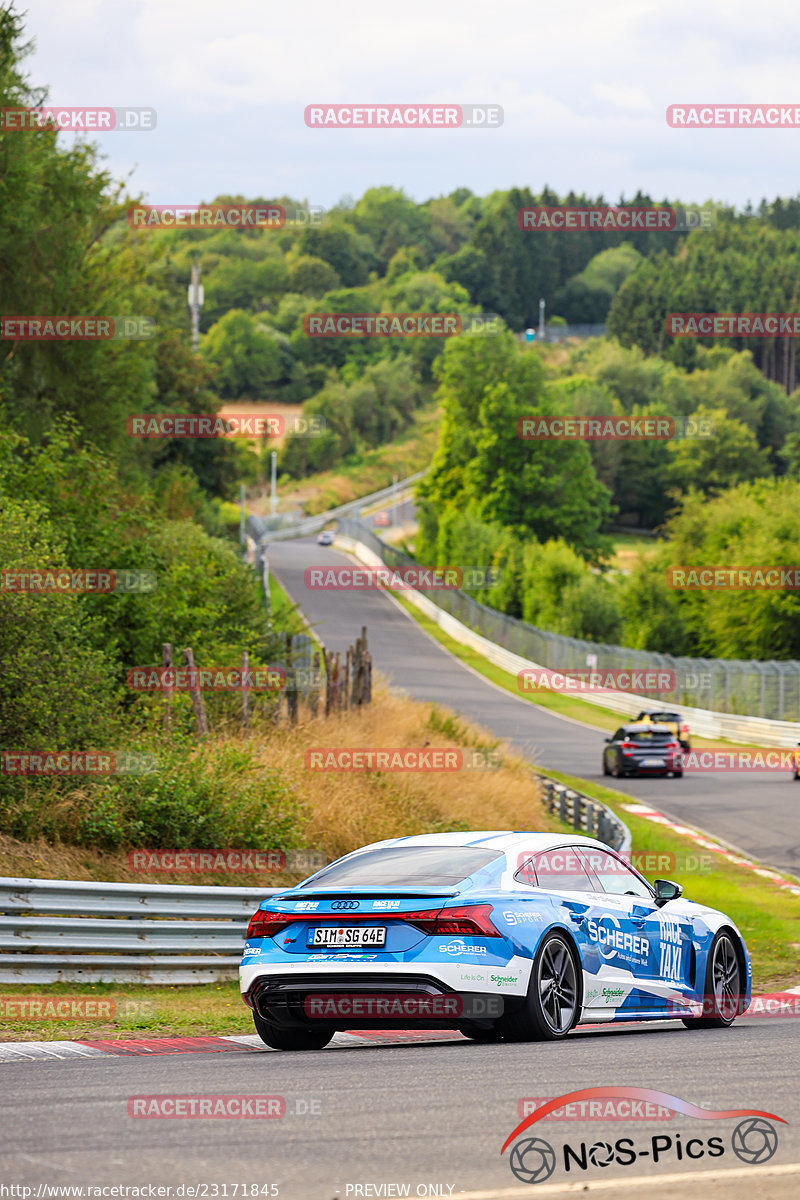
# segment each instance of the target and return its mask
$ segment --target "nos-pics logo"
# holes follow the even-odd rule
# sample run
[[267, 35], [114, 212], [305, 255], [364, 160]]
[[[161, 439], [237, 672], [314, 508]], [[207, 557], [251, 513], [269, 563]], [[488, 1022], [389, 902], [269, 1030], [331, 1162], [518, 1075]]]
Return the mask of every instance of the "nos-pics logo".
[[[521, 1181], [530, 1185], [550, 1179], [559, 1163], [567, 1174], [612, 1166], [630, 1166], [642, 1159], [657, 1164], [666, 1161], [672, 1163], [684, 1160], [716, 1159], [732, 1152], [740, 1161], [750, 1165], [760, 1165], [770, 1160], [778, 1148], [778, 1134], [772, 1122], [786, 1123], [782, 1117], [759, 1110], [708, 1110], [680, 1098], [652, 1089], [624, 1086], [583, 1089], [549, 1100], [524, 1119], [512, 1132], [502, 1146], [501, 1155], [514, 1143], [509, 1158], [510, 1170]], [[704, 1121], [740, 1119], [726, 1140], [726, 1135], [687, 1137], [679, 1133], [661, 1133], [637, 1140], [627, 1137], [574, 1144], [565, 1141], [557, 1148], [543, 1138], [536, 1136], [520, 1137], [535, 1123], [565, 1105], [601, 1099], [622, 1099], [641, 1104], [656, 1104], [671, 1111]]]

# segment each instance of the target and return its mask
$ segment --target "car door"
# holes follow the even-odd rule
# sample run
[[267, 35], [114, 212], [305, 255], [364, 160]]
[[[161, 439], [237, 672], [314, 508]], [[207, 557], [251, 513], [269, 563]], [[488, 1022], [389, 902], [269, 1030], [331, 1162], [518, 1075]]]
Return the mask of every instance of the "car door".
[[560, 917], [581, 948], [586, 941], [585, 921], [590, 917], [593, 903], [593, 884], [575, 846], [560, 846], [525, 857], [514, 877], [517, 882], [542, 890], [549, 894]]
[[623, 859], [610, 849], [586, 850], [582, 850], [588, 874], [597, 888], [598, 903], [614, 918], [606, 926], [618, 931], [605, 936], [598, 932], [598, 947], [617, 979], [615, 986], [630, 989], [625, 1007], [658, 1010], [663, 1009], [678, 996], [691, 994], [692, 936], [691, 922], [676, 906], [671, 911], [657, 907], [652, 887]]

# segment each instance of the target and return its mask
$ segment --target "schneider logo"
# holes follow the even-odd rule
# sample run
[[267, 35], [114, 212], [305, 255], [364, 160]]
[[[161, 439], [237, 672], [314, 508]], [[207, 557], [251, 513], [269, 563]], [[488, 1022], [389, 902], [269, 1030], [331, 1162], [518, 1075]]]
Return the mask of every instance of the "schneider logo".
[[506, 975], [508, 976], [490, 975], [490, 981], [500, 985], [507, 984], [516, 984], [518, 981], [518, 976], [514, 976]]

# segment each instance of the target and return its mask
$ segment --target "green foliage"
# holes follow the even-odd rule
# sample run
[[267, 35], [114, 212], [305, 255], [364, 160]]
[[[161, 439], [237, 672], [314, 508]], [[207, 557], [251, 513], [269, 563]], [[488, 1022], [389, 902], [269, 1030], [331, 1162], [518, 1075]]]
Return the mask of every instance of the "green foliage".
[[242, 310], [234, 309], [227, 312], [209, 331], [202, 340], [201, 353], [204, 359], [214, 370], [215, 386], [220, 395], [227, 399], [249, 398], [255, 400], [264, 400], [281, 393], [281, 386], [291, 383], [294, 358], [289, 347], [288, 338], [258, 318]]
[[324, 470], [365, 450], [389, 442], [412, 422], [415, 410], [423, 403], [426, 393], [413, 364], [405, 357], [382, 359], [369, 366], [360, 374], [353, 370], [345, 370], [341, 376], [333, 372], [322, 390], [304, 406], [305, 415], [323, 417], [326, 427], [324, 435], [312, 438], [291, 434], [284, 441], [279, 460], [281, 470], [294, 477], [300, 477], [312, 471]]
[[[752, 659], [800, 658], [800, 598], [795, 590], [677, 590], [666, 587], [666, 571], [672, 567], [730, 566], [735, 567], [795, 566], [800, 560], [800, 535], [796, 516], [800, 505], [800, 482], [791, 479], [763, 480], [741, 484], [710, 500], [694, 492], [686, 498], [682, 511], [667, 524], [668, 538], [655, 558], [633, 572], [626, 582], [624, 605], [639, 645], [661, 650], [688, 645], [688, 653], [703, 656]], [[674, 624], [675, 632], [670, 638], [668, 626]]]
[[[117, 681], [117, 651], [113, 638], [104, 638], [105, 633], [78, 596], [5, 591], [0, 589], [0, 666], [3, 681], [0, 690], [0, 724], [4, 745], [8, 750], [80, 748], [99, 746], [114, 733], [119, 692]], [[69, 565], [63, 538], [56, 534], [48, 513], [40, 503], [25, 503], [8, 495], [0, 495], [0, 543], [3, 547], [3, 571], [55, 570]]]
[[[429, 474], [418, 487], [418, 495], [433, 504], [441, 518], [449, 509], [474, 511], [483, 522], [529, 534], [541, 541], [560, 536], [591, 558], [605, 545], [599, 531], [610, 515], [609, 492], [596, 478], [586, 444], [573, 441], [525, 441], [518, 435], [518, 422], [524, 417], [557, 412], [545, 389], [543, 373], [538, 357], [519, 346], [508, 333], [493, 336], [466, 335], [449, 344], [435, 366], [443, 415], [438, 447]], [[439, 553], [422, 532], [420, 552], [427, 558]]]
[[180, 740], [172, 745], [158, 745], [156, 769], [149, 773], [90, 778], [77, 784], [75, 780], [29, 780], [10, 777], [0, 800], [0, 831], [26, 841], [38, 838], [109, 849], [126, 846], [208, 848], [276, 849], [284, 852], [302, 845], [303, 811], [289, 783], [279, 771], [264, 769], [251, 745], [226, 742], [200, 748]]
[[640, 264], [617, 292], [608, 318], [608, 330], [625, 346], [637, 345], [647, 353], [659, 353], [672, 362], [691, 368], [700, 364], [702, 347], [722, 347], [750, 351], [763, 376], [780, 384], [788, 394], [797, 384], [797, 367], [790, 337], [674, 337], [664, 330], [669, 312], [694, 313], [797, 312], [800, 259], [800, 227], [775, 228], [782, 223], [774, 213], [770, 225], [746, 214], [739, 217], [723, 211], [713, 229], [689, 234], [683, 253], [671, 256], [663, 252]]

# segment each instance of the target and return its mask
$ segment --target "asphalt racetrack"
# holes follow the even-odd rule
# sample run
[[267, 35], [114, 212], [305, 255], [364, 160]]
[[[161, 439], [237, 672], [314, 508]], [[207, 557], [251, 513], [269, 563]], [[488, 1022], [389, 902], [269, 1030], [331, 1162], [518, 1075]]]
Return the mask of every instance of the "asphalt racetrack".
[[[598, 1184], [606, 1200], [646, 1193], [661, 1200], [703, 1192], [705, 1198], [796, 1198], [800, 1155], [796, 1083], [800, 1044], [799, 1021], [743, 1018], [729, 1030], [688, 1032], [680, 1023], [577, 1030], [563, 1043], [479, 1045], [448, 1034], [416, 1036], [412, 1042], [384, 1045], [341, 1035], [325, 1051], [297, 1054], [251, 1049], [239, 1053], [96, 1058], [80, 1061], [0, 1063], [0, 1179], [7, 1185], [24, 1180], [31, 1200], [81, 1192], [48, 1192], [45, 1187], [206, 1185], [194, 1196], [232, 1197], [234, 1184], [276, 1185], [280, 1200], [330, 1200], [334, 1197], [396, 1196], [513, 1197], [561, 1194], [565, 1183], [581, 1189]], [[501, 1147], [519, 1123], [518, 1103], [528, 1097], [551, 1097], [602, 1084], [646, 1087], [692, 1101], [703, 1109], [761, 1109], [790, 1123], [768, 1122], [777, 1133], [777, 1149], [766, 1163], [742, 1162], [731, 1143], [740, 1119], [582, 1120], [540, 1122], [523, 1136], [543, 1138], [558, 1159], [551, 1178], [534, 1188], [514, 1177]], [[283, 1095], [288, 1113], [279, 1120], [130, 1118], [129, 1097], [163, 1095]], [[628, 1165], [587, 1160], [587, 1168], [563, 1168], [564, 1143], [579, 1151], [624, 1137], [633, 1139], [636, 1162]], [[719, 1157], [679, 1158], [676, 1147], [696, 1138], [695, 1154], [715, 1135], [725, 1150]], [[672, 1145], [653, 1162], [653, 1137], [671, 1137]], [[722, 1172], [719, 1184], [702, 1173]]]
[[658, 777], [617, 780], [603, 779], [601, 765], [605, 733], [556, 716], [491, 684], [447, 653], [389, 597], [377, 591], [313, 590], [304, 585], [307, 567], [350, 563], [350, 559], [332, 548], [316, 546], [314, 538], [272, 543], [269, 548], [270, 568], [291, 594], [330, 651], [345, 651], [366, 624], [373, 665], [394, 687], [417, 699], [437, 702], [456, 710], [510, 742], [533, 763], [606, 784], [656, 807], [667, 815], [699, 827], [770, 866], [800, 876], [800, 782], [795, 783], [788, 772], [734, 772], [685, 775], [682, 779]]

